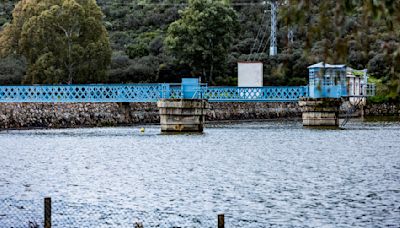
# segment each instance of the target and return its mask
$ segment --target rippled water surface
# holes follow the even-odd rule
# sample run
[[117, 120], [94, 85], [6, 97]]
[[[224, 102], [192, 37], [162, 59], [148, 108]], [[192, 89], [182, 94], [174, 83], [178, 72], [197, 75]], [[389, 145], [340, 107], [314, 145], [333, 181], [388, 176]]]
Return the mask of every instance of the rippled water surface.
[[[146, 133], [140, 133], [138, 127], [48, 130], [0, 131], [0, 227], [6, 226], [12, 219], [38, 202], [42, 203], [44, 196], [51, 196], [54, 203], [55, 227], [91, 227], [94, 221], [98, 222], [96, 226], [113, 227], [133, 227], [133, 221], [140, 220], [149, 227], [158, 226], [208, 227], [215, 226], [217, 213], [225, 213], [227, 227], [268, 227], [273, 226], [294, 227], [367, 227], [400, 226], [400, 122], [352, 122], [342, 130], [304, 129], [299, 122], [277, 122], [273, 121], [235, 124], [210, 124], [203, 135], [161, 135], [158, 126], [146, 126]], [[9, 209], [15, 204], [25, 204], [17, 209]]]

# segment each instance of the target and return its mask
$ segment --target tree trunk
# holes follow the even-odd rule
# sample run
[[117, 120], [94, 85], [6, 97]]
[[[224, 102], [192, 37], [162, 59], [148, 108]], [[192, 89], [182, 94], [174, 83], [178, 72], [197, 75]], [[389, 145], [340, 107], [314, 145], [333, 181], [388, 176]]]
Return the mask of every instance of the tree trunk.
[[68, 36], [68, 61], [67, 59], [68, 63], [68, 84], [72, 84], [73, 77], [72, 70], [73, 72], [72, 56], [71, 51], [72, 53], [72, 43], [71, 38], [72, 37]]
[[211, 49], [210, 48], [211, 52], [211, 59], [209, 77], [209, 83], [212, 84], [213, 84], [213, 73], [214, 65], [213, 46], [213, 42], [211, 38], [210, 37], [209, 41]]
[[202, 77], [205, 79], [203, 80], [207, 82], [208, 80], [206, 69], [204, 66], [202, 70], [204, 72], [202, 74], [204, 75]]
[[212, 60], [211, 64], [209, 76], [209, 83], [212, 84], [213, 84], [213, 72], [214, 64]]

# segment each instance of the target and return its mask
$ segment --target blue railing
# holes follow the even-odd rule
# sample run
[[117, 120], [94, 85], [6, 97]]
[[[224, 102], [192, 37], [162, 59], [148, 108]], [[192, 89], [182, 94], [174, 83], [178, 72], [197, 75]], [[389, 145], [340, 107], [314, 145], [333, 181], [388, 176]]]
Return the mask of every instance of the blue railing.
[[205, 90], [203, 94], [204, 98], [210, 101], [219, 102], [252, 102], [289, 102], [298, 101], [300, 97], [304, 97], [308, 96], [308, 86], [295, 86], [291, 87], [281, 86], [272, 86], [270, 87], [209, 87]]
[[169, 86], [164, 84], [128, 84], [124, 85], [54, 85], [18, 86], [0, 86], [0, 101], [3, 102], [143, 102], [156, 101], [160, 99], [169, 97]]
[[[106, 84], [102, 85], [43, 85], [21, 86], [0, 86], [0, 102], [155, 102], [163, 98], [183, 98], [182, 88], [180, 84], [121, 84], [109, 85]], [[283, 86], [271, 87], [246, 88], [240, 87], [208, 87], [205, 85], [201, 85], [193, 98], [202, 98], [207, 99], [211, 102], [296, 102], [301, 97], [308, 96], [308, 86], [287, 87]]]

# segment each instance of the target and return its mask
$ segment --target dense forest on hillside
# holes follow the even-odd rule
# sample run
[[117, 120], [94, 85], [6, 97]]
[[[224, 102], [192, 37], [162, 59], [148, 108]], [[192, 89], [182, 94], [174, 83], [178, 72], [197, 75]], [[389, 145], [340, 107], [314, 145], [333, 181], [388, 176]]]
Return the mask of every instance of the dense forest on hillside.
[[[237, 26], [223, 68], [215, 73], [213, 84], [222, 85], [236, 85], [237, 61], [262, 61], [264, 65], [264, 85], [307, 85], [307, 66], [320, 61], [332, 63], [345, 63], [354, 68], [360, 69], [368, 68], [369, 72], [380, 85], [380, 93], [396, 97], [400, 91], [399, 65], [400, 61], [400, 34], [398, 13], [400, 3], [392, 1], [393, 9], [383, 10], [378, 7], [371, 9], [372, 14], [368, 15], [358, 7], [338, 4], [334, 1], [290, 1], [291, 7], [280, 3], [279, 10], [278, 33], [278, 56], [272, 57], [268, 55], [269, 45], [270, 19], [269, 4], [263, 4], [258, 0], [231, 0], [230, 4], [236, 14]], [[181, 77], [200, 74], [187, 64], [176, 61], [175, 56], [169, 50], [165, 42], [170, 24], [179, 19], [188, 2], [184, 0], [96, 0], [104, 15], [103, 22], [108, 32], [112, 51], [111, 63], [107, 72], [107, 78], [103, 81], [108, 83], [149, 82], [179, 82]], [[0, 59], [0, 84], [17, 84], [23, 81], [27, 63], [25, 58], [13, 53]], [[0, 5], [0, 26], [2, 30], [11, 22], [15, 0], [1, 0]], [[292, 28], [294, 38], [292, 43], [288, 39], [288, 28]]]

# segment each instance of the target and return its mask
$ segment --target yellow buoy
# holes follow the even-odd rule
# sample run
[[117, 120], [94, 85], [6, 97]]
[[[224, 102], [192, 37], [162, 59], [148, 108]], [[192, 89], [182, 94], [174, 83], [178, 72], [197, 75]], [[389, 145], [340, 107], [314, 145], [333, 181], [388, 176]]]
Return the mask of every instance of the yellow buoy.
[[144, 133], [145, 132], [145, 128], [142, 127], [140, 130], [140, 132]]

